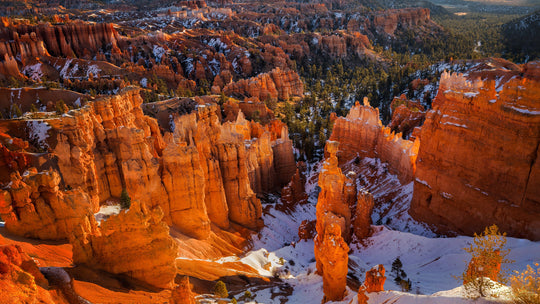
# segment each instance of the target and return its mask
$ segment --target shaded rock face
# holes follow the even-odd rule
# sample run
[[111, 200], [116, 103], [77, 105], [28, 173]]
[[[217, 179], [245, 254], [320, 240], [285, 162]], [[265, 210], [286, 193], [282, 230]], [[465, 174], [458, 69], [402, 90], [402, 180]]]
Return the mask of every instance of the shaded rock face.
[[276, 68], [268, 73], [264, 73], [252, 78], [240, 80], [236, 82], [228, 84], [222, 89], [224, 93], [229, 96], [238, 96], [255, 97], [263, 101], [267, 99], [276, 100], [287, 100], [293, 97], [301, 97], [303, 93], [303, 85], [298, 74], [291, 70], [281, 70], [280, 68]]
[[367, 293], [384, 291], [384, 284], [386, 280], [384, 265], [380, 264], [370, 270], [366, 272], [366, 276], [364, 284], [365, 288]]
[[366, 157], [379, 158], [382, 162], [387, 162], [392, 173], [396, 174], [403, 184], [412, 181], [416, 167], [415, 163], [420, 141], [411, 141], [402, 139], [402, 135], [393, 133], [390, 128], [383, 126], [379, 118], [379, 114], [378, 109], [371, 107], [365, 98], [363, 106], [357, 102], [346, 117], [338, 117], [335, 122], [330, 140], [340, 142], [339, 161], [340, 165], [348, 161], [353, 160], [358, 157]]
[[16, 172], [12, 172], [10, 185], [6, 190], [0, 190], [0, 216], [5, 222], [6, 229], [15, 234], [34, 238], [58, 240], [67, 238], [72, 231], [84, 217], [93, 214], [97, 206], [92, 203], [88, 195], [79, 189], [71, 190], [59, 190], [60, 175], [54, 171], [37, 172], [34, 168], [25, 172], [22, 177]]
[[371, 232], [370, 226], [371, 224], [371, 216], [374, 206], [374, 202], [373, 195], [367, 191], [361, 189], [357, 195], [357, 200], [355, 212], [353, 219], [353, 231], [357, 239], [361, 240], [370, 236]]
[[369, 298], [366, 293], [366, 288], [363, 284], [362, 286], [360, 286], [357, 294], [357, 298], [358, 304], [367, 304], [369, 299]]
[[55, 302], [45, 288], [48, 288], [48, 283], [36, 264], [31, 257], [24, 253], [19, 245], [0, 245], [0, 299], [2, 299], [2, 303], [10, 304], [21, 303], [55, 303]]
[[15, 25], [8, 23], [0, 23], [0, 55], [4, 56], [6, 54], [12, 57], [18, 56], [22, 59], [50, 55], [62, 57], [77, 57], [91, 59], [98, 50], [104, 50], [105, 47], [110, 47], [113, 51], [119, 52], [118, 44], [119, 36], [112, 24], [100, 23], [95, 24], [77, 21], [59, 25], [52, 26], [47, 23], [35, 25], [21, 24]]
[[282, 189], [281, 196], [282, 200], [286, 205], [290, 206], [294, 206], [298, 204], [306, 203], [308, 198], [305, 189], [306, 178], [302, 173], [303, 167], [306, 165], [302, 162], [299, 162], [295, 173], [292, 177], [290, 182]]
[[107, 220], [102, 221], [99, 226], [94, 217], [89, 217], [76, 228], [70, 238], [70, 242], [73, 246], [73, 259], [76, 264], [84, 264], [116, 274], [122, 274], [159, 288], [173, 288], [176, 274], [175, 260], [178, 252], [178, 245], [170, 235], [168, 226], [162, 221], [163, 213], [159, 207], [151, 210], [147, 208], [145, 204], [133, 201], [129, 210], [121, 210], [119, 214], [110, 216]]
[[423, 106], [418, 102], [411, 101], [406, 99], [406, 98], [403, 94], [402, 96], [394, 98], [391, 104], [392, 113], [392, 117], [390, 122], [388, 125], [389, 128], [396, 133], [401, 133], [404, 139], [409, 139], [415, 128], [421, 126], [423, 123], [425, 118], [425, 114]]
[[[434, 225], [444, 232], [452, 231], [467, 234], [481, 231], [487, 226], [495, 224], [511, 236], [540, 240], [540, 165], [538, 160], [540, 137], [540, 106], [537, 99], [540, 94], [539, 66], [538, 61], [525, 65], [521, 71], [511, 71], [504, 69], [489, 73], [497, 73], [501, 81], [470, 79], [463, 75], [443, 73], [437, 96], [422, 128], [421, 138], [422, 142], [418, 156], [413, 198], [410, 213], [415, 218]], [[482, 77], [481, 72], [476, 72], [477, 76]]]
[[316, 221], [313, 221], [303, 220], [300, 225], [298, 231], [298, 235], [300, 240], [309, 240], [313, 239], [316, 234]]
[[399, 25], [404, 27], [408, 27], [421, 24], [430, 22], [430, 10], [426, 8], [408, 8], [404, 9], [397, 9], [384, 11], [375, 13], [373, 17], [373, 21], [372, 26], [380, 33], [384, 33], [389, 35], [393, 35]]

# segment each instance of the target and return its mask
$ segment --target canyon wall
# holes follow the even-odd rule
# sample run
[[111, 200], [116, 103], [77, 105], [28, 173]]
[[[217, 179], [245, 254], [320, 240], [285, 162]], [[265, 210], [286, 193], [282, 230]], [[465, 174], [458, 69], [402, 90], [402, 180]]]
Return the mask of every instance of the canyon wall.
[[540, 66], [536, 61], [523, 66], [522, 71], [499, 70], [493, 80], [488, 79], [484, 81], [459, 74], [442, 73], [438, 94], [422, 128], [414, 186], [414, 194], [410, 210], [412, 217], [438, 227], [441, 232], [456, 232], [462, 234], [470, 234], [483, 231], [484, 227], [496, 224], [511, 236], [540, 240], [540, 166], [538, 160], [540, 137], [540, 106], [537, 99], [540, 94]]
[[112, 24], [100, 23], [95, 24], [78, 21], [68, 22], [64, 24], [51, 26], [51, 24], [45, 23], [41, 23], [37, 25], [23, 24], [13, 24], [11, 19], [4, 19], [7, 21], [0, 23], [0, 55], [4, 56], [6, 54], [12, 57], [19, 56], [23, 61], [32, 57], [36, 57], [49, 55], [61, 57], [77, 57], [81, 58], [92, 59], [99, 50], [105, 50], [106, 46], [114, 52], [120, 52], [118, 47], [119, 35], [114, 28]]
[[0, 216], [5, 222], [6, 229], [11, 232], [26, 237], [45, 239], [66, 239], [74, 228], [78, 226], [81, 220], [96, 211], [97, 206], [91, 203], [89, 196], [79, 189], [63, 191], [59, 189], [60, 175], [55, 171], [43, 171], [38, 173], [36, 169], [32, 168], [21, 176], [18, 172], [12, 172], [9, 187], [5, 190], [0, 190]]
[[[201, 99], [191, 104], [188, 113], [178, 111], [160, 126], [157, 120], [143, 114], [139, 89], [131, 87], [123, 90], [120, 94], [95, 100], [77, 110], [70, 111], [65, 115], [35, 120], [4, 121], [8, 133], [20, 138], [29, 138], [32, 148], [47, 152], [31, 156], [39, 170], [52, 169], [58, 171], [55, 188], [74, 189], [64, 193], [79, 193], [88, 194], [86, 209], [95, 212], [100, 204], [119, 198], [122, 190], [126, 189], [132, 199], [145, 203], [150, 207], [160, 206], [164, 213], [164, 220], [184, 234], [199, 239], [207, 239], [212, 233], [212, 224], [222, 229], [231, 229], [230, 222], [252, 229], [261, 227], [262, 208], [256, 194], [277, 190], [288, 182], [294, 173], [295, 166], [291, 142], [288, 138], [287, 126], [280, 122], [273, 122], [265, 126], [246, 120], [240, 112], [236, 121], [221, 124], [219, 116], [219, 106]], [[20, 214], [27, 204], [34, 206], [38, 195], [29, 190], [26, 197], [19, 199], [15, 194], [16, 183], [2, 201], [2, 217], [13, 214], [5, 226], [13, 232], [34, 237], [50, 239], [66, 238], [65, 226], [52, 225], [46, 229], [40, 228], [50, 222], [33, 217], [30, 226]], [[165, 103], [157, 112], [171, 110]], [[183, 103], [174, 104], [179, 107], [185, 107]], [[36, 189], [49, 189], [40, 186], [36, 185]], [[10, 164], [19, 164], [9, 159]], [[160, 128], [167, 131], [162, 135]], [[52, 223], [59, 217], [52, 217]], [[61, 192], [60, 196], [69, 197]]]
[[149, 210], [144, 204], [134, 201], [128, 210], [121, 210], [119, 214], [112, 215], [107, 219], [101, 221], [99, 226], [93, 215], [89, 217], [73, 230], [70, 241], [73, 246], [73, 261], [77, 264], [83, 264], [115, 274], [122, 274], [159, 288], [172, 288], [177, 273], [175, 263], [178, 252], [178, 245], [169, 234], [169, 227], [162, 221], [163, 213], [159, 207]]
[[388, 163], [392, 173], [397, 175], [403, 184], [412, 181], [415, 171], [416, 157], [420, 141], [411, 141], [402, 139], [402, 135], [393, 133], [390, 128], [383, 126], [379, 118], [379, 112], [377, 108], [372, 108], [365, 98], [363, 106], [357, 102], [351, 109], [349, 113], [346, 117], [338, 117], [334, 124], [330, 140], [340, 142], [340, 150], [338, 153], [340, 165], [352, 160], [365, 157], [378, 158], [382, 161]]
[[301, 97], [303, 94], [303, 85], [298, 74], [291, 70], [281, 70], [279, 67], [267, 73], [262, 73], [255, 77], [247, 79], [242, 79], [236, 82], [228, 84], [223, 88], [223, 92], [228, 96], [251, 97], [255, 97], [261, 100], [271, 99], [274, 100], [287, 100], [293, 97]]

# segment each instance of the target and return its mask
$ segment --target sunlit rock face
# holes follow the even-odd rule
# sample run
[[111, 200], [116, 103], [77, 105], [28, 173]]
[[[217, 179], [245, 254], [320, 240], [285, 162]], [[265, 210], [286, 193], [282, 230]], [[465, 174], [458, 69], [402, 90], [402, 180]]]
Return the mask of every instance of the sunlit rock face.
[[128, 210], [121, 210], [119, 214], [112, 216], [98, 224], [93, 216], [86, 218], [79, 227], [75, 228], [70, 238], [70, 242], [73, 246], [73, 259], [76, 264], [85, 264], [91, 267], [104, 270], [116, 274], [122, 274], [160, 288], [173, 288], [176, 272], [175, 260], [178, 252], [178, 245], [169, 234], [169, 227], [162, 221], [163, 213], [159, 207], [151, 210], [144, 204], [134, 201]]
[[[28, 134], [37, 134], [31, 138], [31, 143], [48, 153], [25, 153], [29, 143], [21, 141], [15, 148], [17, 141], [7, 135], [1, 140], [11, 149], [22, 152], [12, 152], [8, 148], [2, 160], [14, 172], [21, 170], [31, 162], [39, 164], [39, 170], [54, 169], [56, 175], [54, 191], [69, 189], [68, 194], [81, 193], [87, 199], [76, 199], [71, 209], [79, 210], [87, 205], [88, 212], [96, 212], [99, 205], [110, 199], [118, 199], [125, 188], [132, 199], [143, 202], [151, 207], [160, 206], [164, 213], [164, 221], [187, 236], [203, 240], [210, 236], [212, 223], [222, 229], [229, 229], [231, 222], [254, 230], [262, 226], [262, 208], [256, 194], [277, 190], [290, 181], [295, 169], [293, 152], [286, 125], [275, 120], [263, 125], [246, 120], [240, 111], [234, 121], [221, 124], [219, 106], [207, 98], [189, 102], [190, 107], [180, 103], [175, 105], [186, 109], [172, 115], [161, 115], [161, 109], [155, 109], [157, 120], [145, 115], [141, 109], [142, 100], [136, 87], [128, 87], [116, 95], [98, 99], [66, 114], [45, 119], [4, 121], [6, 132], [22, 138]], [[39, 206], [37, 190], [26, 191], [28, 198], [13, 200], [10, 193], [17, 190], [19, 183], [12, 183], [2, 201], [4, 218], [9, 218], [7, 226], [21, 235], [51, 239], [66, 238], [66, 224], [48, 225], [56, 221], [55, 216], [45, 216], [48, 212], [27, 213], [28, 205]], [[28, 219], [20, 214], [33, 214], [32, 219]], [[53, 191], [37, 185], [40, 191]], [[33, 225], [16, 225], [25, 221]], [[169, 105], [165, 105], [163, 111], [167, 113]], [[68, 212], [61, 216], [71, 217]]]
[[349, 207], [349, 200], [354, 200], [357, 191], [348, 191], [351, 186], [346, 177], [338, 166], [338, 163], [336, 155], [339, 143], [328, 141], [325, 148], [328, 155], [324, 162], [323, 167], [319, 176], [319, 185], [321, 188], [316, 208], [316, 216], [317, 214], [315, 245], [314, 250], [317, 267], [317, 271], [323, 278], [324, 297], [323, 302], [330, 301], [342, 300], [343, 298], [346, 286], [346, 277], [348, 269], [348, 252], [349, 248], [345, 240], [349, 240], [350, 236], [351, 214]]
[[193, 292], [192, 294], [189, 278], [188, 276], [181, 276], [179, 282], [179, 284], [173, 289], [170, 301], [171, 304], [195, 304], [195, 298]]
[[298, 97], [302, 96], [304, 88], [299, 76], [297, 73], [291, 70], [284, 70], [277, 68], [268, 73], [264, 73], [252, 78], [239, 80], [238, 82], [228, 84], [223, 89], [224, 93], [229, 96], [242, 96], [255, 97], [261, 100], [271, 99], [276, 100], [287, 100], [292, 97]]
[[3, 303], [13, 304], [18, 303], [58, 303], [51, 296], [47, 290], [49, 286], [47, 281], [32, 258], [25, 253], [19, 245], [8, 245], [0, 244], [0, 298]]
[[12, 233], [27, 237], [53, 240], [66, 239], [72, 231], [84, 217], [92, 215], [95, 208], [87, 194], [79, 189], [71, 190], [59, 190], [60, 176], [55, 170], [39, 172], [33, 167], [21, 176], [18, 172], [12, 172], [10, 183], [6, 190], [0, 190], [0, 216], [5, 222], [6, 229]]
[[410, 182], [414, 177], [416, 156], [420, 142], [416, 141], [403, 140], [401, 133], [395, 134], [390, 128], [383, 126], [379, 118], [379, 112], [377, 108], [372, 108], [365, 98], [363, 106], [359, 102], [354, 106], [346, 117], [338, 117], [335, 122], [330, 140], [340, 142], [340, 148], [338, 154], [340, 165], [348, 161], [358, 158], [369, 157], [382, 159], [380, 160], [388, 163], [392, 173], [396, 174], [402, 183]]
[[418, 155], [413, 197], [410, 212], [413, 217], [434, 225], [444, 232], [455, 232], [469, 234], [481, 231], [489, 225], [496, 224], [511, 236], [540, 240], [540, 166], [538, 160], [540, 137], [540, 105], [537, 100], [540, 95], [540, 67], [538, 62], [531, 62], [518, 69], [504, 68], [474, 71], [473, 76], [442, 73], [438, 94], [422, 128], [420, 149]]
[[[327, 225], [323, 233], [318, 233], [315, 239], [315, 256], [317, 260], [317, 271], [323, 278], [323, 285], [324, 297], [322, 302], [335, 301], [342, 300], [345, 294], [346, 284], [346, 280], [348, 269], [348, 254], [349, 248], [347, 244], [341, 236], [341, 223], [335, 218], [327, 218]], [[332, 214], [327, 215], [331, 216]]]
[[386, 280], [384, 265], [380, 264], [374, 267], [365, 273], [366, 275], [364, 283], [365, 288], [367, 293], [384, 291], [384, 284]]

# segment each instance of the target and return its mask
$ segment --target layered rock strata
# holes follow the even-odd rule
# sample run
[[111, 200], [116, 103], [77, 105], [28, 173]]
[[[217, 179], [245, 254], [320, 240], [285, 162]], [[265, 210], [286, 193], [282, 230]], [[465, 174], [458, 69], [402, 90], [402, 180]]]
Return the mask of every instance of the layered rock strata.
[[416, 159], [420, 143], [417, 139], [414, 142], [403, 139], [400, 133], [396, 134], [389, 128], [384, 126], [379, 118], [379, 112], [377, 108], [372, 108], [367, 101], [365, 98], [363, 106], [358, 103], [352, 108], [346, 117], [338, 117], [335, 122], [330, 140], [340, 142], [339, 161], [340, 165], [348, 161], [353, 160], [358, 157], [365, 157], [378, 158], [382, 161], [388, 163], [392, 173], [396, 174], [403, 184], [412, 181], [416, 168]]
[[121, 210], [119, 214], [110, 216], [109, 218], [98, 223], [93, 216], [89, 217], [78, 227], [73, 230], [70, 241], [73, 246], [73, 259], [76, 264], [83, 264], [115, 274], [121, 274], [159, 288], [172, 288], [177, 273], [175, 263], [179, 246], [169, 234], [169, 227], [162, 221], [163, 213], [159, 207], [151, 210], [144, 204], [134, 201], [128, 210]]
[[228, 84], [223, 88], [223, 92], [229, 96], [251, 97], [255, 97], [263, 101], [268, 99], [275, 100], [287, 100], [293, 97], [301, 97], [303, 94], [303, 84], [298, 74], [291, 70], [283, 70], [279, 68], [276, 68], [268, 73], [262, 73], [255, 77], [247, 79], [243, 79], [233, 83]]
[[112, 24], [100, 23], [87, 23], [79, 21], [69, 22], [62, 25], [53, 25], [46, 23], [42, 23], [37, 25], [23, 24], [12, 24], [9, 20], [0, 24], [0, 55], [7, 55], [13, 57], [17, 56], [23, 60], [27, 58], [50, 55], [62, 57], [83, 57], [91, 59], [98, 50], [103, 50], [107, 47], [111, 48], [113, 52], [119, 53], [118, 42], [121, 39]]
[[482, 231], [485, 227], [496, 224], [511, 236], [524, 237], [535, 240], [540, 240], [540, 165], [538, 160], [540, 137], [540, 106], [537, 99], [540, 94], [539, 64], [534, 62], [524, 66], [521, 73], [500, 68], [495, 80], [470, 79], [460, 74], [442, 73], [438, 94], [422, 128], [421, 138], [422, 142], [418, 156], [413, 198], [410, 213], [415, 218], [434, 225], [444, 232], [452, 231], [467, 234]]
[[48, 282], [45, 278], [32, 258], [22, 251], [21, 247], [17, 245], [0, 245], [0, 298], [2, 302], [7, 304], [26, 303], [57, 303], [47, 290], [49, 286]]
[[[95, 100], [76, 110], [70, 111], [67, 115], [47, 117], [43, 119], [19, 120], [4, 124], [8, 133], [21, 138], [29, 138], [32, 148], [49, 153], [32, 154], [32, 162], [38, 163], [40, 171], [53, 168], [58, 171], [57, 185], [64, 189], [79, 189], [89, 195], [90, 210], [95, 212], [98, 205], [110, 199], [119, 199], [122, 189], [126, 189], [132, 199], [144, 202], [151, 207], [160, 206], [164, 213], [164, 220], [185, 235], [199, 239], [207, 239], [212, 233], [212, 223], [222, 229], [230, 229], [230, 221], [251, 229], [260, 228], [262, 209], [256, 194], [272, 191], [279, 188], [289, 181], [294, 172], [295, 165], [291, 141], [288, 137], [287, 126], [280, 122], [274, 121], [265, 126], [245, 120], [240, 111], [236, 120], [222, 125], [219, 116], [219, 106], [201, 98], [187, 105], [183, 102], [173, 104], [179, 112], [171, 113], [171, 108], [161, 104], [156, 110], [162, 126], [154, 119], [144, 115], [140, 107], [142, 102], [138, 89], [130, 87], [123, 90], [120, 94]], [[35, 225], [21, 225], [25, 221], [14, 217], [7, 226], [13, 232], [41, 238], [66, 238], [66, 233], [47, 233], [50, 229], [64, 231], [66, 227], [39, 228], [52, 222], [34, 218]], [[25, 167], [24, 157], [19, 159], [15, 152], [7, 151], [3, 159], [14, 167]], [[12, 203], [5, 200], [5, 214], [9, 214]], [[16, 222], [22, 227], [30, 231], [22, 232], [14, 228]], [[163, 119], [161, 112], [170, 112], [168, 119]], [[16, 208], [22, 208], [22, 203], [14, 202]], [[34, 195], [29, 201], [33, 203], [38, 196]], [[160, 128], [167, 131], [162, 136]]]
[[66, 239], [83, 218], [93, 214], [97, 207], [90, 199], [88, 195], [79, 189], [71, 190], [59, 190], [61, 176], [55, 171], [44, 171], [39, 173], [33, 168], [21, 175], [16, 171], [11, 174], [11, 180], [7, 190], [0, 190], [0, 216], [5, 222], [6, 230], [21, 236], [44, 239]]

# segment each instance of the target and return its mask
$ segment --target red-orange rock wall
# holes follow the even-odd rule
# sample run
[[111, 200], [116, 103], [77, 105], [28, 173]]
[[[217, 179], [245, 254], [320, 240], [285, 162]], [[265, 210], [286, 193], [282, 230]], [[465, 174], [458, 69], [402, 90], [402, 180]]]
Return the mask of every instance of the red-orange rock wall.
[[410, 212], [415, 218], [437, 226], [440, 230], [469, 234], [482, 231], [485, 227], [496, 224], [511, 236], [523, 237], [540, 240], [540, 167], [538, 160], [540, 137], [540, 107], [537, 100], [540, 95], [540, 83], [537, 76], [540, 69], [537, 62], [524, 66], [523, 76], [514, 76], [497, 90], [495, 81], [468, 80], [464, 75], [444, 73], [441, 77], [439, 91], [422, 129], [421, 138], [422, 142], [418, 156], [413, 198]]
[[420, 143], [402, 139], [401, 133], [395, 134], [388, 127], [384, 127], [380, 121], [378, 109], [370, 107], [366, 100], [363, 105], [356, 104], [345, 118], [340, 117], [335, 121], [330, 140], [340, 142], [339, 161], [341, 164], [359, 157], [367, 157], [378, 158], [388, 163], [392, 173], [397, 175], [402, 183], [406, 183], [412, 181], [414, 175], [415, 169], [416, 156]]

